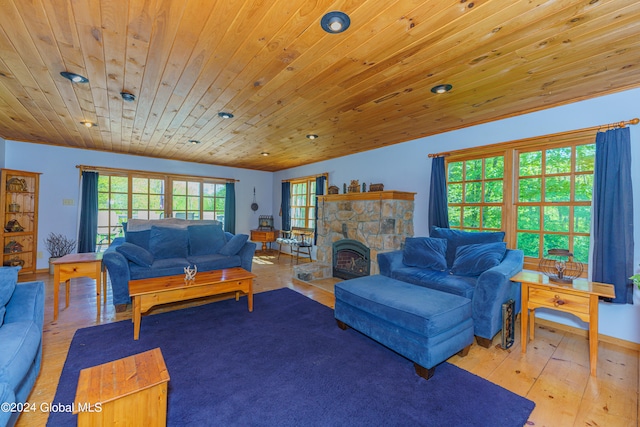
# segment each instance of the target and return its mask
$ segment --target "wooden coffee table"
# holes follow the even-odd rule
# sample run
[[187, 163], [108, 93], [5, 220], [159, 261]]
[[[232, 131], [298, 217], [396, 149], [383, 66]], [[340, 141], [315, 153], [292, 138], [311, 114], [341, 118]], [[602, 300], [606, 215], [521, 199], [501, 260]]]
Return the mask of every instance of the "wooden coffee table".
[[235, 292], [236, 300], [239, 300], [240, 292], [247, 296], [249, 313], [253, 311], [253, 297], [252, 284], [256, 275], [237, 266], [236, 268], [217, 270], [206, 272], [198, 272], [194, 280], [187, 282], [184, 275], [177, 275], [135, 280], [129, 281], [129, 293], [132, 300], [133, 308], [134, 340], [139, 340], [141, 314], [148, 312], [153, 306], [203, 297]]

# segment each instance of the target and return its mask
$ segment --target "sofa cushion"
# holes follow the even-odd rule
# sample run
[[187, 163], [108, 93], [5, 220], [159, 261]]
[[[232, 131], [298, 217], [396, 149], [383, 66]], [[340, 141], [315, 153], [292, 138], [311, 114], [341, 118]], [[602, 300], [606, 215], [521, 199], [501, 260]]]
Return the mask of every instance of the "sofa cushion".
[[456, 251], [456, 256], [451, 270], [451, 274], [467, 276], [477, 276], [489, 269], [499, 265], [504, 257], [506, 250], [506, 243], [501, 242], [496, 243], [474, 244], [459, 246]]
[[151, 230], [137, 231], [129, 231], [125, 233], [125, 241], [147, 249], [149, 249], [149, 242]]
[[176, 275], [184, 275], [184, 268], [192, 264], [185, 258], [179, 257], [177, 258], [154, 259], [154, 262], [151, 267], [143, 267], [136, 264], [130, 264], [130, 276], [131, 280]]
[[226, 237], [221, 225], [212, 225], [191, 225], [187, 227], [189, 238], [189, 254], [192, 256], [217, 254], [226, 243]]
[[152, 226], [149, 239], [149, 249], [155, 259], [178, 258], [186, 258], [188, 251], [188, 232], [186, 228], [162, 227]]
[[406, 238], [403, 253], [403, 264], [408, 266], [424, 268], [443, 271], [447, 268], [447, 264], [445, 256], [447, 244], [446, 239], [423, 237], [416, 237], [414, 238]]
[[441, 238], [447, 239], [446, 259], [448, 268], [452, 266], [455, 258], [457, 247], [470, 244], [502, 242], [504, 240], [505, 232], [470, 232], [433, 226], [430, 233], [430, 237]]
[[408, 283], [436, 290], [469, 298], [473, 297], [477, 281], [476, 277], [457, 276], [449, 274], [449, 270], [441, 271], [423, 269], [416, 267], [403, 267], [397, 269], [392, 272], [392, 278]]
[[39, 327], [32, 321], [20, 321], [4, 324], [0, 329], [0, 341], [2, 345], [0, 349], [0, 378], [11, 386], [14, 390], [18, 389], [34, 362], [35, 355], [38, 353], [41, 343], [41, 339], [42, 333]]
[[21, 267], [0, 267], [0, 327], [3, 323], [6, 310], [6, 306], [13, 294], [17, 283], [18, 273]]
[[238, 254], [243, 247], [247, 241], [249, 236], [245, 234], [236, 234], [220, 249], [219, 254], [223, 255], [230, 256]]
[[236, 267], [241, 267], [241, 258], [239, 255], [227, 256], [219, 254], [212, 254], [210, 255], [188, 256], [188, 262], [192, 265], [196, 265], [199, 272], [217, 270]]
[[149, 267], [153, 264], [154, 258], [152, 254], [149, 251], [142, 247], [128, 242], [124, 242], [121, 246], [116, 247], [116, 251], [122, 254], [128, 260], [137, 264], [144, 267]]

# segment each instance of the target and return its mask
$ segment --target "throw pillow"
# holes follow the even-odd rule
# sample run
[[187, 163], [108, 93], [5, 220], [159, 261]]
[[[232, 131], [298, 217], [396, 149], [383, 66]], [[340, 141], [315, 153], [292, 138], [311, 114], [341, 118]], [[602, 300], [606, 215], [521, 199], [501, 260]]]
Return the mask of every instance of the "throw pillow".
[[466, 276], [477, 276], [481, 274], [485, 271], [500, 264], [506, 252], [506, 243], [502, 242], [497, 243], [475, 244], [460, 246], [457, 248], [455, 260], [451, 269], [451, 274]]
[[5, 308], [14, 293], [18, 278], [18, 271], [22, 268], [18, 266], [19, 267], [1, 267], [0, 270], [0, 327], [3, 323], [6, 310]]
[[128, 260], [134, 263], [143, 267], [149, 267], [153, 264], [154, 258], [150, 252], [143, 248], [132, 243], [124, 242], [121, 246], [116, 247], [116, 251], [120, 253]]
[[147, 249], [149, 248], [150, 230], [145, 230], [143, 231], [129, 231], [125, 233], [125, 241]]
[[249, 236], [244, 234], [236, 234], [220, 249], [219, 254], [229, 256], [236, 255], [240, 251], [247, 241]]
[[403, 253], [403, 263], [408, 266], [443, 271], [446, 269], [447, 265], [445, 257], [447, 242], [445, 239], [422, 237], [406, 238]]
[[189, 250], [190, 254], [195, 256], [202, 255], [217, 254], [226, 243], [226, 237], [221, 225], [211, 225], [191, 225], [187, 227], [189, 236]]
[[472, 244], [503, 242], [505, 234], [504, 232], [471, 232], [433, 226], [430, 233], [430, 237], [439, 238], [443, 238], [447, 240], [447, 246], [446, 255], [447, 265], [451, 267], [456, 256], [457, 247]]
[[153, 255], [155, 259], [182, 258], [186, 258], [188, 251], [188, 232], [187, 228], [168, 227], [162, 227], [152, 226], [149, 239], [149, 250]]

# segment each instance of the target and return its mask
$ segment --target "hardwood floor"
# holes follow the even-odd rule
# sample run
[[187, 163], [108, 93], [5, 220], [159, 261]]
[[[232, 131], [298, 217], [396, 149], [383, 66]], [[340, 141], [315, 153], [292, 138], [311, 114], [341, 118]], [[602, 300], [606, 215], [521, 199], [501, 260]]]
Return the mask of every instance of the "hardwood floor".
[[[526, 354], [521, 354], [519, 342], [519, 324], [516, 324], [516, 342], [509, 350], [502, 350], [499, 345], [500, 335], [494, 339], [494, 346], [486, 349], [474, 344], [466, 357], [453, 356], [449, 362], [534, 401], [536, 406], [527, 425], [540, 426], [637, 426], [639, 417], [638, 395], [640, 375], [638, 351], [603, 342], [599, 344], [598, 374], [596, 378], [589, 377], [588, 342], [585, 336], [547, 326], [536, 326], [536, 339], [528, 345]], [[52, 403], [60, 375], [72, 337], [77, 329], [131, 318], [131, 309], [117, 314], [111, 302], [110, 286], [106, 305], [102, 308], [100, 317], [96, 317], [95, 281], [83, 278], [72, 280], [70, 307], [64, 310], [62, 297], [58, 320], [53, 323], [53, 277], [44, 272], [33, 275], [20, 277], [20, 281], [41, 280], [46, 283], [46, 298], [42, 369], [28, 401], [38, 406], [42, 403]], [[289, 257], [283, 255], [279, 262], [274, 255], [261, 254], [254, 259], [253, 272], [258, 276], [254, 283], [255, 293], [286, 287], [290, 288], [333, 309], [335, 296], [326, 290], [297, 281], [292, 281], [293, 267]], [[40, 412], [22, 414], [16, 426], [45, 426], [48, 414]], [[214, 297], [206, 299], [156, 308], [153, 313], [216, 301]], [[412, 363], [406, 369], [413, 369]]]

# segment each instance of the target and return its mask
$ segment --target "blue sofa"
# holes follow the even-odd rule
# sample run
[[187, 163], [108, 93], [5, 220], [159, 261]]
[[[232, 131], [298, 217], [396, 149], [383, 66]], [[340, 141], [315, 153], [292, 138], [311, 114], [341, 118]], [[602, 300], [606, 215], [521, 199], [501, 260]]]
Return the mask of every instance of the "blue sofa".
[[[19, 267], [0, 267], [0, 402], [12, 404], [26, 402], [40, 370], [42, 357], [42, 340], [45, 296], [44, 283], [41, 281], [17, 283]], [[13, 426], [20, 413], [0, 410], [0, 426]]]
[[405, 282], [469, 298], [472, 302], [472, 316], [474, 324], [474, 333], [479, 346], [490, 347], [493, 338], [502, 328], [502, 304], [511, 299], [515, 301], [516, 314], [520, 312], [520, 284], [511, 282], [510, 278], [523, 269], [524, 254], [521, 250], [507, 249], [504, 241], [504, 232], [468, 232], [445, 228], [433, 227], [429, 237], [406, 238], [403, 250], [379, 253], [377, 258], [381, 275]]
[[232, 234], [223, 231], [221, 225], [218, 221], [170, 219], [142, 220], [130, 219], [126, 225], [125, 237], [115, 238], [103, 256], [103, 264], [107, 271], [111, 282], [114, 306], [118, 309], [130, 302], [128, 284], [129, 280], [184, 274], [184, 267], [196, 265], [199, 272], [236, 267], [251, 271], [252, 261], [257, 244], [248, 241], [248, 236], [244, 234]]

